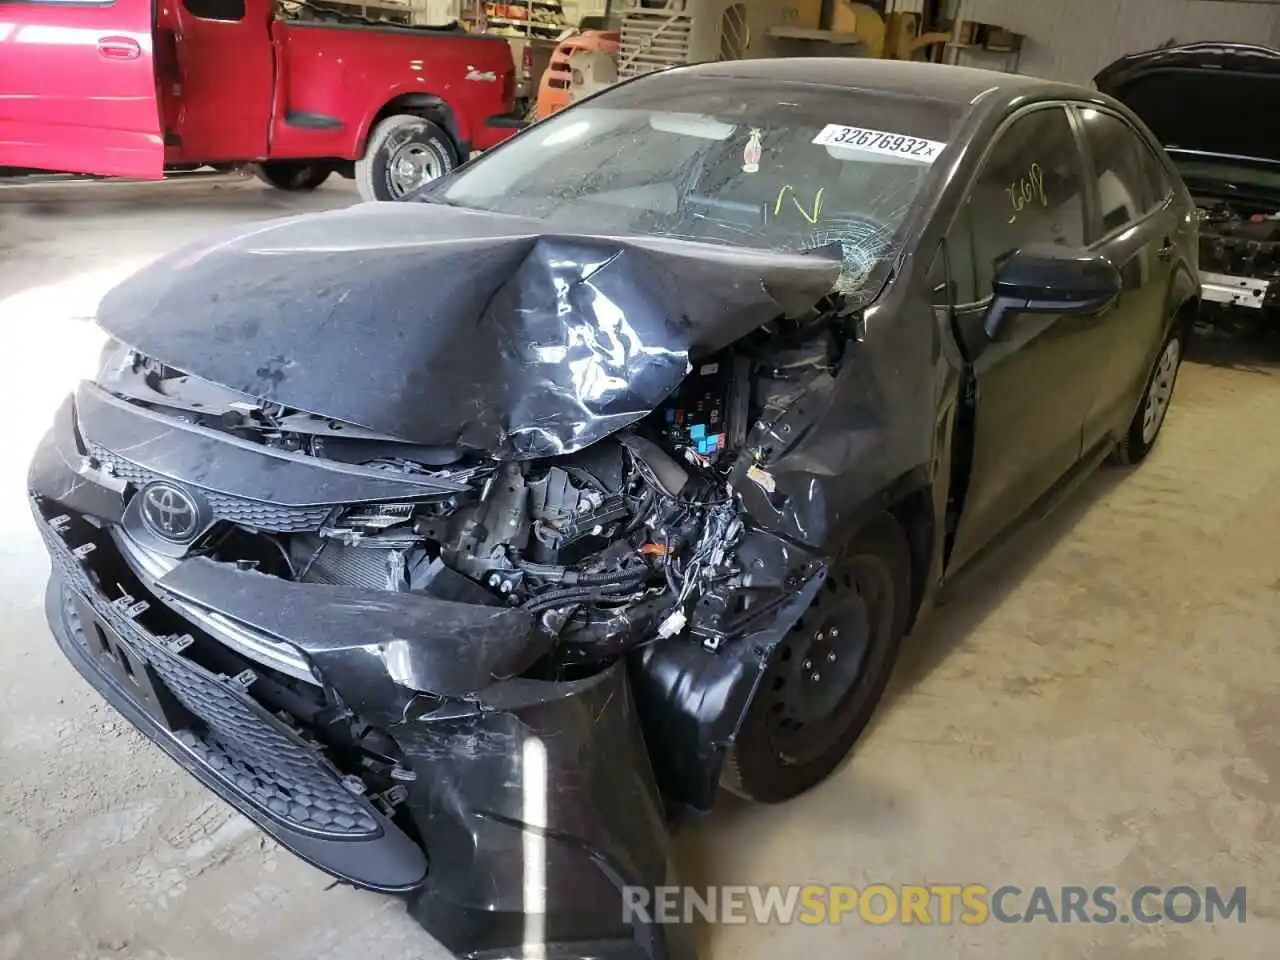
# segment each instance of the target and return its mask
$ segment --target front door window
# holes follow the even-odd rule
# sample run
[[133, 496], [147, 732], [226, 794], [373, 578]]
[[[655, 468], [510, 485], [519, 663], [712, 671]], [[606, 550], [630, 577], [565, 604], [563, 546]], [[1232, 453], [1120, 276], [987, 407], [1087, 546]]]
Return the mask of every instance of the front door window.
[[978, 291], [989, 292], [997, 265], [1013, 251], [1032, 243], [1052, 243], [1081, 248], [1085, 243], [1085, 211], [1083, 173], [1075, 138], [1066, 110], [1058, 106], [1029, 112], [1012, 122], [1000, 136], [994, 149], [987, 158], [971, 192], [970, 198]]

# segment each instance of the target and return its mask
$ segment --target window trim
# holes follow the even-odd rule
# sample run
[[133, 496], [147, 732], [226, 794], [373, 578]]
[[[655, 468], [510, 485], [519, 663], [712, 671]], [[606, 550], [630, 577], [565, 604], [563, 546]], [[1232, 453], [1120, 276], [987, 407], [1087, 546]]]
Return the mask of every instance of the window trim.
[[1157, 150], [1146, 137], [1137, 130], [1149, 158], [1155, 163], [1163, 176], [1165, 184], [1165, 191], [1158, 201], [1155, 207], [1164, 207], [1171, 203], [1176, 195], [1176, 181], [1169, 171], [1168, 166]]
[[[956, 242], [963, 241], [967, 249], [966, 259], [968, 264], [967, 288], [976, 294], [978, 290], [977, 273], [976, 242], [974, 236], [971, 198], [966, 197], [964, 202], [960, 204], [949, 228], [943, 236], [942, 241], [948, 253], [951, 280], [959, 286], [954, 270], [955, 258], [951, 250]], [[989, 293], [984, 297], [971, 301], [954, 300], [952, 304], [953, 309], [989, 302], [994, 295]]]

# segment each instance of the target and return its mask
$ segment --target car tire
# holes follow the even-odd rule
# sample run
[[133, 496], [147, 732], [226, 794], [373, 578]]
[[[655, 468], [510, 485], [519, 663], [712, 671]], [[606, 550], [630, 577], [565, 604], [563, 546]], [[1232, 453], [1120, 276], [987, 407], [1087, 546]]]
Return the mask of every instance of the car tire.
[[376, 124], [367, 141], [364, 156], [355, 163], [355, 177], [358, 193], [364, 201], [388, 201], [403, 199], [431, 181], [447, 174], [457, 166], [458, 160], [455, 145], [447, 133], [435, 123], [415, 115], [399, 114], [385, 118]]
[[868, 524], [834, 565], [814, 601], [775, 649], [726, 761], [722, 784], [732, 793], [756, 803], [781, 803], [803, 793], [827, 778], [848, 754], [870, 720], [892, 672], [908, 620], [911, 594], [911, 565], [909, 547], [901, 526], [887, 513]]
[[314, 190], [327, 180], [333, 171], [331, 166], [321, 163], [301, 161], [276, 161], [251, 165], [252, 172], [260, 180], [277, 189], [293, 192]]
[[1125, 434], [1121, 439], [1112, 457], [1112, 462], [1119, 465], [1136, 465], [1145, 459], [1157, 441], [1171, 405], [1183, 354], [1182, 332], [1175, 324], [1158, 353], [1136, 413]]

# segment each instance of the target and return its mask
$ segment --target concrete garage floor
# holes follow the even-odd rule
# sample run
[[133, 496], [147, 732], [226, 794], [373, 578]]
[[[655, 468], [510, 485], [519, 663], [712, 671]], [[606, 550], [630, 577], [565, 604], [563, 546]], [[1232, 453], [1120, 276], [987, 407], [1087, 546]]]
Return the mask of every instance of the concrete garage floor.
[[[1280, 673], [1275, 666], [1280, 617], [1280, 452], [1280, 385], [1272, 366], [1230, 344], [1185, 367], [1162, 445], [1146, 466], [1132, 473], [1106, 471], [983, 574], [981, 586], [933, 616], [912, 638], [882, 711], [852, 760], [821, 789], [781, 809], [730, 806], [678, 838], [678, 859], [689, 884], [1002, 884], [1249, 887], [1247, 924], [927, 927], [912, 926], [726, 927], [699, 930], [708, 958], [883, 956], [1243, 958], [1273, 956], [1280, 929]], [[0, 610], [0, 960], [36, 957], [213, 960], [248, 954], [273, 960], [416, 960], [446, 956], [390, 901], [339, 887], [274, 846], [136, 735], [79, 680], [50, 642], [40, 604], [48, 565], [22, 498], [25, 461], [62, 395], [92, 364], [100, 340], [86, 321], [102, 291], [126, 271], [184, 241], [231, 224], [354, 201], [343, 183], [299, 199], [238, 182], [0, 189], [0, 323], [8, 360], [0, 384]]]

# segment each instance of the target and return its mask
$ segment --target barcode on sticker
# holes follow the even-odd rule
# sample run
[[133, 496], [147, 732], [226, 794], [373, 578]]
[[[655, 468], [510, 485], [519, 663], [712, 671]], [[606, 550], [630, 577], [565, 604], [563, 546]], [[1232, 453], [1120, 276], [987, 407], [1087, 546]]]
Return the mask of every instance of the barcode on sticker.
[[933, 163], [945, 147], [947, 143], [865, 128], [828, 124], [814, 139], [812, 143], [825, 146], [845, 147], [878, 154], [895, 156], [924, 163]]

